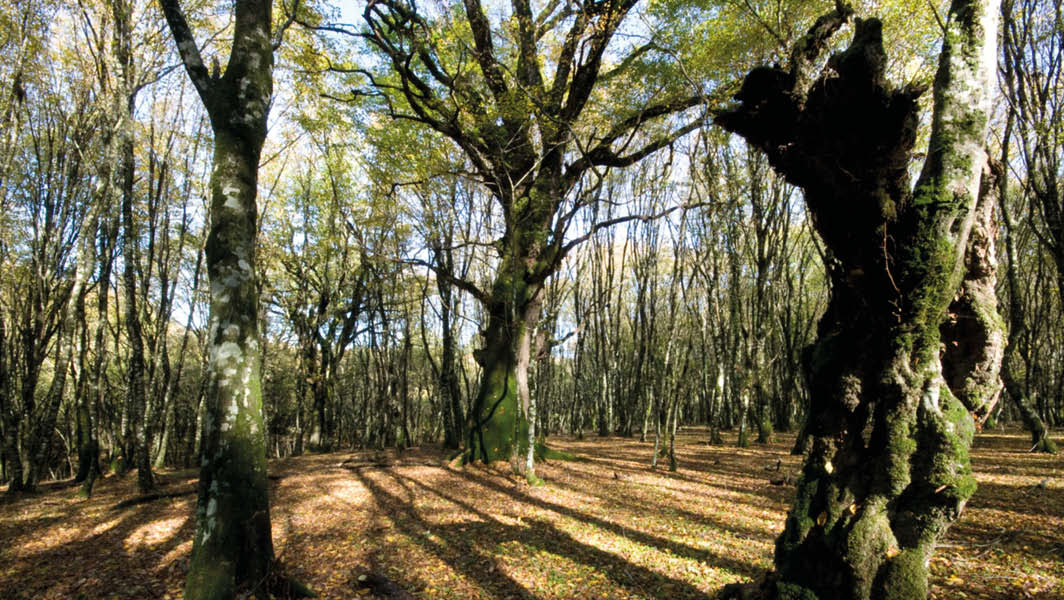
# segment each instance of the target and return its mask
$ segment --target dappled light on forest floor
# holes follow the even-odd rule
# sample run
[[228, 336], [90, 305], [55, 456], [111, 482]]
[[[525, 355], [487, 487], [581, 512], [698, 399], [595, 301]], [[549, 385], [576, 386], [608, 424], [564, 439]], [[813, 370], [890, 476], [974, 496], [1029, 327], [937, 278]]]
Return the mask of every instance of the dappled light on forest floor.
[[[552, 446], [576, 455], [573, 462], [550, 461], [536, 468], [546, 486], [530, 487], [506, 465], [450, 467], [437, 447], [401, 452], [342, 452], [273, 461], [270, 466], [273, 530], [277, 554], [288, 570], [326, 598], [356, 598], [355, 576], [369, 569], [387, 576], [421, 599], [705, 598], [728, 583], [752, 579], [770, 569], [774, 537], [780, 532], [794, 486], [769, 483], [797, 472], [801, 459], [788, 454], [794, 437], [781, 435], [775, 444], [744, 449], [703, 444], [704, 431], [683, 432], [677, 444], [678, 473], [649, 469], [653, 444], [623, 438], [551, 439]], [[0, 598], [178, 598], [183, 585], [193, 529], [195, 471], [161, 473], [161, 491], [175, 494], [150, 502], [116, 509], [120, 502], [135, 496], [135, 477], [102, 479], [92, 500], [77, 499], [77, 488], [61, 484], [44, 485], [42, 493], [0, 505]], [[1064, 598], [1064, 457], [1028, 454], [1024, 434], [991, 432], [979, 436], [971, 455], [980, 487], [960, 521], [950, 530], [933, 562], [933, 598]]]

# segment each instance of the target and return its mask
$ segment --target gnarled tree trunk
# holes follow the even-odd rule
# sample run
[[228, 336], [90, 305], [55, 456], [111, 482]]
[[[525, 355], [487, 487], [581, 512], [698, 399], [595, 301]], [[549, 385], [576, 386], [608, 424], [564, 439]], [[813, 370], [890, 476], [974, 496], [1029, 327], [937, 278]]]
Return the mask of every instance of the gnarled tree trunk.
[[[833, 13], [821, 17], [795, 49], [789, 71], [763, 67], [751, 71], [737, 97], [742, 105], [718, 117], [718, 123], [765, 151], [775, 169], [804, 190], [809, 210], [828, 251], [832, 298], [820, 324], [808, 369], [812, 397], [807, 428], [812, 441], [784, 531], [777, 541], [774, 574], [763, 583], [760, 593], [771, 598], [915, 599], [927, 597], [928, 562], [938, 539], [958, 516], [976, 487], [967, 456], [974, 430], [973, 414], [983, 415], [996, 397], [1002, 333], [994, 304], [986, 305], [986, 277], [969, 278], [962, 295], [981, 318], [978, 329], [992, 328], [997, 350], [973, 335], [963, 354], [965, 365], [944, 355], [941, 327], [961, 285], [986, 155], [983, 150], [988, 118], [988, 96], [993, 80], [998, 10], [994, 0], [955, 0], [950, 9], [934, 92], [934, 109], [929, 153], [915, 188], [910, 190], [908, 173], [917, 126], [917, 88], [894, 89], [884, 78], [886, 59], [879, 20], [856, 20], [854, 37], [848, 49], [833, 56], [815, 80], [811, 67], [833, 33], [851, 18], [852, 10], [840, 2]], [[985, 266], [969, 259], [969, 271]]]
[[530, 335], [529, 314], [537, 307], [530, 297], [539, 293], [539, 285], [533, 292], [521, 268], [500, 266], [491, 299], [485, 304], [489, 322], [483, 332], [484, 346], [473, 354], [482, 368], [479, 390], [471, 408], [466, 426], [468, 441], [469, 460], [493, 461], [514, 459], [522, 450], [528, 434], [528, 423], [519, 400], [520, 381], [524, 381], [527, 389], [527, 360], [522, 365], [519, 356], [522, 339]]

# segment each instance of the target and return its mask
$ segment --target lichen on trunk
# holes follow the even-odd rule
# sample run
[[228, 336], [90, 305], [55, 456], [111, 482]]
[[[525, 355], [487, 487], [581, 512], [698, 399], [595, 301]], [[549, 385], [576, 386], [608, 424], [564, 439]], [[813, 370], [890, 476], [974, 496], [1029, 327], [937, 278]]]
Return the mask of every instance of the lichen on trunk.
[[[825, 242], [831, 297], [807, 365], [811, 396], [805, 431], [812, 440], [784, 531], [776, 542], [775, 572], [760, 585], [763, 598], [913, 599], [927, 597], [928, 562], [938, 539], [959, 515], [975, 488], [967, 454], [974, 431], [973, 415], [985, 416], [997, 395], [996, 378], [1001, 356], [1001, 324], [993, 299], [993, 265], [986, 262], [987, 236], [968, 236], [975, 221], [988, 222], [990, 212], [976, 210], [981, 172], [987, 160], [983, 151], [998, 13], [993, 1], [955, 0], [951, 6], [935, 86], [930, 149], [919, 179], [911, 189], [908, 176], [918, 122], [919, 87], [894, 88], [886, 81], [881, 22], [857, 19], [849, 48], [833, 55], [815, 79], [811, 69], [833, 34], [853, 17], [851, 8], [838, 1], [835, 11], [820, 18], [794, 49], [789, 70], [761, 67], [749, 73], [737, 97], [741, 105], [718, 116], [717, 123], [765, 151], [775, 169], [803, 190], [816, 230]], [[942, 342], [955, 343], [956, 355], [944, 354]], [[945, 322], [949, 304], [961, 323]]]

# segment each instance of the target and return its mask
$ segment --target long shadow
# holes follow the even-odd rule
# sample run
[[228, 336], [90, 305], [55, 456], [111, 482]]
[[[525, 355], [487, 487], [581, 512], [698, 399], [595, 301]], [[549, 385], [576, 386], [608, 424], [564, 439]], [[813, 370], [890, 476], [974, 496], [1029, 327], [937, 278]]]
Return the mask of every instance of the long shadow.
[[1064, 561], [1064, 537], [1056, 532], [1030, 530], [1022, 524], [1002, 524], [977, 521], [969, 519], [954, 524], [947, 532], [945, 542], [959, 545], [966, 548], [966, 554], [976, 559], [982, 553], [994, 550], [1004, 550], [1019, 557], [1028, 556], [1051, 560]]
[[[493, 531], [488, 532], [480, 531], [485, 525], [469, 524], [461, 526], [442, 526], [426, 521], [414, 508], [412, 496], [408, 493], [406, 499], [386, 489], [362, 471], [353, 471], [354, 475], [372, 495], [378, 508], [386, 515], [395, 527], [424, 550], [450, 565], [485, 592], [499, 598], [533, 598], [529, 591], [511, 578], [497, 571], [487, 579], [485, 563], [488, 559], [469, 542], [476, 539], [500, 539], [498, 529], [507, 527], [483, 513], [476, 512]], [[376, 569], [387, 568], [390, 552], [383, 548], [375, 547], [371, 553], [371, 561]], [[403, 572], [398, 575], [399, 582], [409, 588], [422, 587], [410, 573]], [[446, 544], [438, 542], [424, 534], [432, 530], [436, 535], [445, 540]]]
[[[787, 470], [768, 472], [764, 473], [765, 478], [762, 486], [751, 485], [725, 485], [713, 480], [714, 471], [690, 469], [706, 475], [704, 479], [674, 472], [660, 471], [651, 471], [647, 469], [615, 469], [610, 461], [593, 459], [608, 470], [621, 471], [635, 475], [656, 475], [660, 481], [649, 483], [631, 481], [632, 485], [643, 486], [677, 493], [683, 496], [690, 496], [691, 490], [668, 485], [668, 480], [681, 480], [695, 485], [711, 487], [731, 494], [729, 501], [743, 504], [759, 509], [774, 509], [776, 503], [787, 503], [792, 499], [794, 491], [790, 486], [772, 487], [769, 482], [772, 476], [782, 476]], [[585, 472], [577, 466], [562, 463], [555, 466], [569, 479], [582, 479], [596, 487], [614, 485], [619, 477]], [[618, 479], [629, 481], [631, 475], [626, 475]], [[552, 478], [551, 484], [561, 483], [558, 478]], [[757, 500], [760, 498], [769, 500], [772, 504]], [[748, 472], [743, 477], [751, 477]], [[742, 496], [751, 496], [747, 500]]]
[[[738, 490], [776, 502], [785, 501], [790, 494], [786, 493], [782, 495], [774, 488], [768, 487], [768, 482], [777, 472], [745, 469], [719, 459], [723, 452], [709, 454], [709, 458], [703, 459], [697, 455], [681, 457], [681, 471], [672, 472], [662, 469], [655, 472], [647, 466], [639, 467], [618, 463], [617, 459], [635, 462], [636, 458], [630, 453], [611, 453], [610, 458], [582, 457], [585, 462], [605, 467], [614, 471], [629, 474], [642, 474], [655, 473], [663, 478], [677, 480], [699, 485], [716, 485], [710, 479], [715, 475], [724, 475], [747, 479], [764, 480], [764, 486], [760, 488], [754, 484], [729, 486], [728, 489], [734, 491]], [[682, 471], [701, 473], [708, 479], [703, 479], [686, 474]], [[649, 457], [640, 456], [639, 461], [649, 465]], [[766, 456], [766, 465], [774, 458], [778, 458], [776, 454]], [[662, 484], [668, 489], [682, 493], [687, 492]], [[719, 461], [714, 463], [710, 459]]]
[[998, 510], [1003, 512], [1034, 516], [1041, 518], [1050, 517], [1064, 518], [1064, 490], [1056, 488], [1025, 485], [1011, 485], [987, 482], [980, 482], [969, 504], [969, 508]]
[[[617, 585], [639, 593], [662, 597], [667, 588], [669, 598], [706, 598], [702, 591], [686, 582], [666, 577], [647, 568], [633, 564], [611, 553], [578, 541], [549, 522], [533, 519], [526, 521], [526, 525], [509, 525], [478, 509], [473, 504], [414, 479], [388, 471], [389, 476], [412, 498], [416, 496], [415, 487], [456, 505], [481, 519], [480, 523], [445, 525], [427, 523], [409, 504], [404, 504], [403, 514], [415, 527], [404, 526], [393, 518], [393, 522], [408, 534], [429, 529], [448, 542], [452, 550], [441, 554], [442, 545], [425, 540], [420, 542], [423, 547], [435, 546], [434, 554], [443, 560], [456, 564], [463, 573], [487, 590], [487, 586], [477, 579], [486, 576], [482, 564], [493, 560], [468, 543], [468, 539], [489, 540], [496, 545], [511, 542], [564, 557], [570, 560], [597, 569]], [[493, 573], [489, 577], [501, 579], [496, 584], [494, 592], [497, 597], [535, 597], [506, 575]], [[365, 477], [362, 482], [372, 487], [375, 496], [379, 493], [385, 494], [389, 500], [402, 501], [398, 495], [390, 493]], [[454, 556], [455, 549], [462, 551], [464, 558]]]
[[[787, 474], [787, 470], [764, 472], [764, 489], [760, 489], [756, 484], [726, 485], [713, 480], [714, 471], [687, 470], [706, 474], [704, 478], [695, 477], [678, 472], [626, 469], [611, 469], [615, 472], [626, 471], [625, 476], [588, 473], [567, 464], [561, 464], [556, 467], [565, 473], [567, 477], [610, 483], [617, 480], [630, 480], [631, 476], [637, 475], [657, 477], [659, 481], [652, 483], [633, 482], [639, 485], [652, 486], [659, 489], [677, 493], [685, 496], [690, 494], [690, 490], [669, 485], [669, 481], [675, 480], [688, 482], [694, 485], [710, 487], [735, 494], [766, 498], [776, 502], [785, 501], [788, 495], [783, 488], [768, 488], [770, 479]], [[608, 472], [612, 467], [610, 462], [601, 462]], [[760, 503], [750, 502], [759, 507]], [[743, 477], [752, 477], [749, 473]]]
[[[125, 543], [138, 529], [153, 522], [176, 516], [147, 510], [131, 509], [123, 511], [109, 511], [104, 518], [117, 519], [117, 523], [102, 531], [65, 544], [52, 546], [21, 557], [0, 581], [0, 598], [8, 599], [51, 598], [156, 598], [164, 596], [177, 578], [184, 580], [184, 565], [177, 569], [160, 572], [163, 557], [192, 537], [195, 523], [190, 510], [183, 524], [162, 541], [154, 544], [138, 544], [128, 551]], [[104, 569], [80, 568], [86, 558], [98, 556], [102, 552], [108, 552]], [[9, 557], [6, 563], [10, 566], [12, 562]]]
[[464, 471], [456, 471], [456, 474], [474, 483], [506, 495], [519, 502], [524, 502], [542, 509], [554, 512], [582, 522], [586, 522], [616, 535], [674, 555], [698, 561], [737, 573], [750, 575], [759, 571], [752, 565], [719, 555], [710, 551], [696, 548], [637, 530], [578, 511], [569, 507], [517, 492], [485, 477], [479, 477], [469, 473], [468, 468]]
[[[769, 530], [751, 528], [717, 518], [708, 514], [695, 512], [660, 500], [656, 501], [652, 500], [639, 501], [633, 500], [639, 496], [620, 492], [613, 492], [610, 499], [611, 505], [624, 507], [636, 514], [667, 511], [684, 520], [694, 523], [704, 524], [717, 529], [727, 531], [749, 539], [767, 542], [773, 541], [777, 535]], [[554, 478], [548, 481], [551, 486], [576, 492], [586, 492], [590, 488]], [[728, 504], [743, 504], [756, 509], [766, 508], [764, 503], [746, 502], [732, 498], [727, 499]], [[594, 483], [600, 489], [607, 487], [615, 487], [619, 484], [604, 479], [601, 483]], [[573, 479], [600, 479], [592, 476], [583, 477], [574, 476]], [[650, 488], [654, 484], [645, 484]]]

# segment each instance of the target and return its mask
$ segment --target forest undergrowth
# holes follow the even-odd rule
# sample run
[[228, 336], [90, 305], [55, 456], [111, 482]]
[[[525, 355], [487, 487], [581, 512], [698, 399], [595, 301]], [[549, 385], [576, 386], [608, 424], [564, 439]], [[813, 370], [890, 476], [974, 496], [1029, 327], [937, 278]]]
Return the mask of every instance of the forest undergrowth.
[[[550, 439], [552, 446], [577, 456], [576, 462], [551, 461], [536, 467], [546, 485], [533, 488], [506, 466], [451, 466], [437, 446], [385, 452], [363, 451], [313, 455], [270, 461], [271, 503], [275, 549], [286, 570], [312, 587], [323, 598], [372, 597], [358, 587], [357, 576], [368, 571], [388, 577], [419, 598], [462, 599], [567, 599], [706, 598], [728, 583], [756, 578], [771, 567], [773, 540], [782, 528], [800, 459], [788, 453], [794, 436], [779, 435], [774, 443], [741, 450], [731, 445], [707, 446], [704, 431], [687, 430], [677, 438], [678, 472], [648, 468], [654, 445], [623, 438]], [[91, 500], [77, 498], [78, 487], [66, 482], [45, 484], [41, 493], [0, 504], [0, 599], [180, 598], [192, 543], [196, 470], [162, 472], [156, 499], [135, 504], [136, 475], [103, 478]], [[1064, 599], [1064, 456], [1029, 454], [1025, 433], [994, 431], [978, 435], [971, 455], [980, 487], [932, 560], [932, 599]]]

